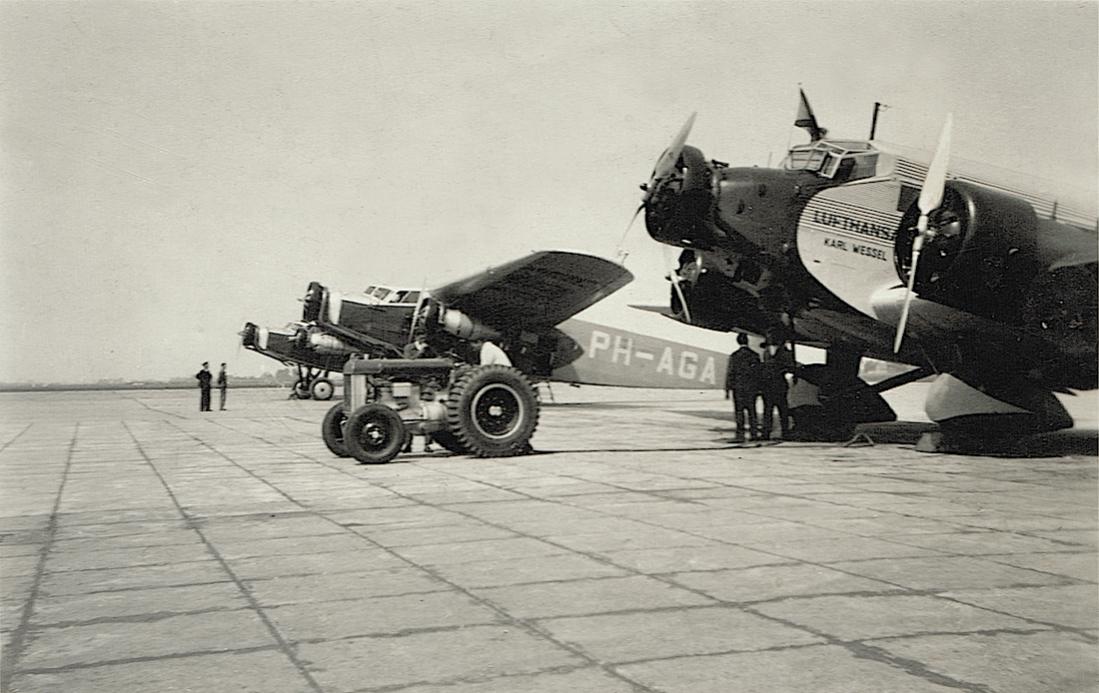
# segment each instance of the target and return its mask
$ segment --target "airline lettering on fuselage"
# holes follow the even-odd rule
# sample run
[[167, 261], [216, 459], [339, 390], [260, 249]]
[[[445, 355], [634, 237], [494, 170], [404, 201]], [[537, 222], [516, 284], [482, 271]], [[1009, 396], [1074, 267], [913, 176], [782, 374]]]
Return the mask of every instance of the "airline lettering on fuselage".
[[892, 242], [895, 237], [895, 230], [890, 227], [818, 209], [814, 209], [812, 213], [812, 221], [818, 224], [829, 226], [883, 241]]
[[[685, 349], [676, 350], [671, 346], [664, 346], [657, 361], [656, 372], [702, 383], [716, 384], [716, 367], [713, 356], [709, 356], [700, 364], [700, 358], [696, 352]], [[587, 353], [589, 358], [607, 360], [615, 364], [630, 366], [633, 358], [645, 362], [655, 360], [653, 352], [633, 348], [633, 338], [622, 335], [615, 335], [599, 330], [592, 330], [589, 347]]]
[[824, 238], [824, 245], [838, 250], [847, 251], [876, 259], [882, 261], [889, 261], [884, 249], [877, 247], [863, 244], [855, 243], [848, 247], [847, 241], [829, 236]]

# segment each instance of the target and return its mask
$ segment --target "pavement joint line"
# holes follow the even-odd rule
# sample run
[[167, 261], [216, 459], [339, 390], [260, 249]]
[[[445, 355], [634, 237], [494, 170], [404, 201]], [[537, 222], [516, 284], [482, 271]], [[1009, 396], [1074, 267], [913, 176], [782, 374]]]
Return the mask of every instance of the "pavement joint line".
[[[623, 676], [581, 648], [560, 640], [530, 620], [515, 617], [504, 608], [492, 601], [446, 578], [433, 568], [419, 564], [393, 550], [379, 544], [365, 535], [349, 530], [370, 543], [427, 574], [437, 581], [447, 585], [468, 598], [488, 608], [503, 617], [506, 623], [500, 625], [511, 624], [564, 650], [587, 661], [591, 664], [599, 667], [609, 675], [631, 686], [640, 693], [659, 693], [651, 688]], [[303, 453], [292, 451], [299, 456], [368, 484], [373, 483], [368, 479], [358, 477], [338, 467], [332, 466]], [[294, 499], [261, 477], [255, 476], [258, 480], [270, 486], [292, 502], [297, 503]], [[450, 512], [440, 506], [417, 500], [417, 504]], [[242, 433], [270, 445], [277, 445], [259, 436]], [[336, 521], [319, 512], [315, 515], [339, 525]], [[218, 453], [233, 465], [240, 465], [224, 454]], [[395, 495], [402, 495], [387, 488]], [[254, 473], [243, 467], [250, 475]], [[234, 430], [220, 423], [223, 427]]]
[[33, 422], [28, 424], [0, 447], [0, 453], [3, 453], [7, 448], [13, 444], [30, 429], [31, 429], [34, 424]]
[[184, 611], [162, 611], [122, 616], [109, 616], [83, 620], [75, 620], [41, 623], [30, 627], [31, 631], [36, 633], [52, 629], [115, 623], [151, 623], [179, 616], [197, 615], [247, 610], [246, 606], [239, 607], [211, 607], [203, 609]]
[[[970, 556], [963, 553], [952, 551], [945, 551], [937, 549], [928, 549], [900, 541], [891, 540], [888, 536], [868, 536], [829, 527], [799, 520], [789, 520], [791, 519], [766, 514], [766, 512], [758, 512], [750, 508], [739, 511], [752, 515], [794, 523], [811, 527], [815, 527], [835, 531], [855, 537], [868, 538], [908, 547], [916, 548], [924, 550], [932, 550], [941, 554], [973, 558], [977, 560], [982, 560], [982, 556]], [[767, 495], [796, 498], [802, 500], [811, 500], [815, 502], [823, 502], [828, 504], [857, 509], [867, 509], [862, 506], [859, 506], [818, 499], [808, 498], [803, 494], [781, 494], [763, 490], [759, 492]], [[739, 485], [728, 484], [715, 480], [702, 479], [720, 487], [741, 490], [755, 490], [750, 487]], [[889, 510], [883, 510], [873, 509], [877, 512], [916, 519], [923, 519], [921, 516], [911, 515], [904, 513], [899, 513]], [[1049, 538], [1031, 535], [1021, 532], [1001, 532], [1005, 534], [1015, 534], [1032, 538], [1047, 539]], [[979, 528], [984, 531], [974, 533], [988, 533], [998, 531], [985, 528]], [[584, 481], [583, 477], [578, 477], [567, 475], [560, 475], [567, 478], [571, 478]], [[677, 528], [670, 531], [692, 533], [687, 530]], [[648, 524], [665, 529], [670, 529], [661, 525], [645, 522]], [[733, 544], [745, 548], [755, 548], [748, 545]], [[1082, 546], [1078, 544], [1065, 543], [1070, 546]], [[683, 477], [690, 479], [699, 479], [699, 477]], [[460, 478], [468, 479], [469, 478], [456, 475]], [[861, 559], [864, 560], [879, 560], [877, 559]], [[704, 538], [706, 535], [696, 535]], [[1044, 572], [1031, 569], [1034, 572]], [[1023, 552], [1032, 554], [1037, 552]], [[636, 520], [640, 522], [644, 522], [643, 520]], [[597, 508], [593, 510], [599, 512]], [[796, 559], [796, 557], [786, 557]], [[1049, 553], [1058, 553], [1050, 551]], [[973, 526], [971, 525], [962, 525], [965, 526]], [[611, 517], [619, 517], [615, 515]]]
[[56, 667], [43, 667], [19, 670], [19, 675], [25, 675], [63, 673], [75, 670], [82, 670], [130, 664], [182, 659], [221, 654], [232, 655], [271, 651], [280, 651], [276, 644], [256, 646], [228, 649], [200, 650], [182, 653], [172, 653], [161, 655], [124, 658], [74, 663]]
[[[557, 501], [553, 498], [540, 497], [532, 496], [529, 494], [523, 494], [520, 492], [514, 492], [516, 493], [520, 493], [520, 495], [524, 495], [529, 498], [535, 498], [538, 500], [546, 502], [561, 502]], [[874, 509], [880, 512], [889, 512], [903, 516], [918, 518], [923, 518], [919, 515], [915, 515], [904, 513], [893, 513], [890, 510]], [[946, 522], [949, 524], [951, 519], [956, 519], [958, 516], [945, 516], [942, 518], [936, 518], [941, 521]], [[371, 481], [368, 479], [364, 479], [361, 477], [351, 474], [347, 474], [350, 476], [360, 481], [365, 481], [368, 483]], [[306, 455], [292, 450], [288, 450], [290, 453], [299, 455], [308, 459], [314, 459]], [[710, 541], [715, 541], [718, 543], [731, 543], [720, 540], [716, 540], [710, 537], [703, 537]], [[993, 528], [977, 526], [975, 528], [981, 531], [988, 531]], [[437, 507], [426, 501], [417, 501], [424, 505], [432, 507]], [[480, 479], [475, 479], [474, 482], [481, 484], [487, 483]], [[313, 460], [323, 465], [332, 468], [331, 465], [327, 465], [317, 460]], [[637, 490], [633, 489], [623, 489], [632, 492], [637, 492]], [[805, 500], [815, 500], [819, 503], [819, 499], [809, 498]], [[760, 493], [760, 490], [752, 489], [754, 493]], [[278, 445], [265, 440], [263, 441], [269, 444]], [[569, 507], [576, 507], [570, 505], [566, 503], [561, 503]], [[683, 530], [676, 528], [675, 531], [683, 532]], [[581, 480], [587, 483], [593, 483], [582, 479]], [[1090, 633], [1084, 633], [1084, 636], [1087, 637]], [[812, 562], [800, 561], [807, 564]], [[774, 495], [776, 494], [770, 493], [767, 495]], [[902, 586], [901, 585], [901, 589], [907, 589]], [[809, 524], [803, 522], [799, 524]], [[395, 493], [398, 492], [389, 489]], [[858, 534], [854, 534], [854, 536], [859, 536]], [[258, 438], [264, 440], [256, 436], [252, 436]], [[510, 489], [502, 489], [506, 490], [510, 491]], [[474, 519], [480, 520], [480, 518], [476, 518]], [[612, 515], [612, 517], [618, 517], [616, 516]], [[1055, 518], [1057, 516], [1050, 516]], [[858, 506], [851, 506], [854, 507], [860, 507]], [[426, 468], [430, 470], [432, 468]], [[444, 472], [447, 470], [441, 470]], [[767, 491], [762, 493], [768, 493]], [[439, 509], [445, 509], [444, 507]], [[635, 517], [630, 519], [636, 519]], [[661, 526], [657, 524], [656, 526]], [[689, 534], [691, 532], [686, 532]]]
[[150, 406], [138, 397], [134, 395], [124, 394], [121, 398], [131, 400], [139, 404], [148, 410], [151, 411], [179, 418], [185, 419], [186, 417], [178, 413]]
[[77, 597], [89, 595], [106, 594], [113, 594], [152, 589], [166, 589], [183, 587], [202, 586], [222, 584], [232, 581], [228, 578], [221, 580], [177, 583], [153, 586], [144, 585], [106, 589], [92, 590], [81, 592], [50, 594], [54, 597]]
[[9, 690], [12, 679], [17, 671], [16, 666], [23, 655], [30, 623], [39, 594], [47, 560], [57, 528], [58, 514], [80, 431], [80, 422], [75, 422], [73, 433], [68, 446], [66, 457], [45, 533], [45, 537], [36, 566], [30, 592], [20, 612], [18, 623], [15, 628], [8, 648], [11, 652], [8, 656], [0, 658], [0, 691]]
[[[827, 639], [831, 643], [844, 647], [857, 656], [870, 659], [874, 659], [890, 666], [898, 666], [893, 659], [882, 660], [869, 655], [868, 652], [857, 651], [858, 645], [848, 646], [845, 642], [835, 637], [807, 626], [801, 625], [788, 620], [762, 613], [750, 606], [735, 602], [718, 599], [702, 591], [677, 582], [669, 578], [653, 575], [648, 575], [674, 586], [692, 592], [710, 599], [717, 599], [718, 602], [739, 608], [747, 612], [768, 620], [775, 621], [783, 625], [808, 632], [813, 635]], [[877, 578], [868, 578], [892, 586], [900, 591], [899, 595], [910, 595], [914, 593], [912, 589], [900, 584]], [[846, 573], [854, 577], [869, 579], [865, 576], [835, 567], [830, 567], [817, 562], [801, 560], [802, 564], [812, 565]], [[763, 549], [745, 546], [720, 540], [713, 540], [718, 543], [722, 543], [743, 548], [747, 548], [787, 559], [792, 558], [787, 556]], [[986, 693], [987, 689], [983, 686], [969, 687], [963, 682], [955, 682], [954, 687], [979, 693]], [[965, 605], [1014, 617], [1024, 621], [1029, 620], [1014, 615], [974, 605], [967, 604]], [[635, 518], [639, 522], [663, 529], [668, 529], [659, 524]], [[934, 593], [931, 597], [950, 601], [957, 601]], [[911, 670], [901, 665], [900, 668], [911, 674], [915, 675], [915, 669]], [[633, 571], [627, 566], [622, 566], [609, 562], [617, 567]], [[1082, 629], [1069, 629], [1069, 632], [1081, 633]], [[607, 559], [589, 554], [589, 557], [605, 560]], [[695, 534], [687, 530], [675, 530], [690, 534]], [[938, 679], [938, 675], [935, 675], [935, 682], [942, 683]], [[567, 507], [578, 507], [564, 503], [561, 503]], [[597, 508], [589, 510], [601, 512]], [[532, 499], [536, 497], [525, 494]], [[460, 478], [465, 478], [460, 475], [454, 474]], [[833, 595], [816, 595], [819, 596], [835, 596]], [[955, 681], [952, 679], [946, 678], [946, 680]], [[487, 482], [481, 482], [491, 486]], [[701, 538], [703, 535], [695, 535]], [[612, 514], [607, 516], [614, 517]]]
[[600, 669], [587, 664], [579, 665], [562, 665], [529, 672], [508, 673], [492, 676], [473, 676], [455, 677], [438, 681], [431, 681], [425, 680], [408, 683], [353, 689], [346, 693], [396, 693], [403, 690], [426, 685], [437, 686], [454, 686], [462, 684], [474, 684], [513, 678], [569, 673], [588, 669], [595, 670]]
[[210, 552], [235, 584], [272, 636], [279, 649], [316, 693], [323, 693], [323, 690], [310, 672], [273, 623], [268, 617], [247, 586], [234, 572], [200, 528], [193, 522], [176, 497], [171, 487], [146, 452], [138, 439], [127, 423], [123, 420], [122, 424], [140, 453], [146, 460], [150, 468], [160, 481], [169, 497], [179, 513], [199, 536]]

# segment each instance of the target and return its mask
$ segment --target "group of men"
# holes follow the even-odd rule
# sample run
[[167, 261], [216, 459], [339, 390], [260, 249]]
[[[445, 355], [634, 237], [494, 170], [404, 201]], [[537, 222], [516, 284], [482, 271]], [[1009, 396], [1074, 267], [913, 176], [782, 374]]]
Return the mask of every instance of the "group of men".
[[[750, 347], [748, 335], [742, 333], [736, 338], [739, 348], [729, 356], [726, 375], [725, 396], [733, 401], [736, 426], [735, 441], [739, 442], [771, 439], [774, 423], [774, 411], [778, 411], [781, 438], [786, 439], [789, 433], [790, 418], [788, 409], [787, 396], [789, 387], [786, 376], [794, 372], [795, 364], [792, 352], [778, 340], [762, 342], [763, 357]], [[762, 428], [759, 424], [756, 403], [761, 397], [763, 404]]]
[[[200, 412], [206, 412], [211, 411], [211, 389], [213, 376], [209, 369], [209, 363], [203, 361], [201, 370], [195, 376], [199, 383], [200, 393]], [[220, 392], [220, 411], [226, 410], [227, 386], [227, 382], [226, 363], [221, 363], [219, 372], [217, 377], [216, 384]]]

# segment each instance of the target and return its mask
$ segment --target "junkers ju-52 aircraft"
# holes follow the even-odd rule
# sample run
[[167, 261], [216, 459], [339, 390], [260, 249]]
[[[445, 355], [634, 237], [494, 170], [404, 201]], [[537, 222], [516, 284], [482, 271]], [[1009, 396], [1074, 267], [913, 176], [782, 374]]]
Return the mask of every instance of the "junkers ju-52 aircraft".
[[[937, 373], [924, 406], [941, 430], [920, 441], [921, 450], [980, 451], [1021, 435], [1070, 427], [1073, 421], [1052, 393], [1097, 388], [1097, 239], [1095, 222], [1047, 197], [1024, 193], [948, 164], [952, 122], [949, 116], [930, 166], [873, 141], [832, 140], [818, 124], [803, 92], [796, 124], [810, 131], [811, 142], [791, 148], [780, 168], [736, 167], [710, 158], [686, 143], [694, 118], [693, 114], [658, 160], [644, 191], [642, 207], [648, 233], [657, 241], [684, 249], [671, 276], [671, 313], [679, 320], [715, 330], [741, 330], [827, 349], [827, 365], [818, 381], [827, 427], [847, 431], [868, 417], [882, 419], [880, 391]], [[862, 356], [914, 365], [910, 372], [870, 387], [856, 377]]]
[[[522, 453], [537, 423], [537, 404], [530, 380], [594, 385], [660, 388], [719, 389], [724, 386], [725, 354], [572, 318], [630, 281], [633, 276], [619, 264], [587, 254], [544, 250], [429, 291], [373, 286], [361, 294], [340, 294], [316, 282], [310, 283], [303, 301], [303, 319], [290, 339], [300, 351], [345, 359], [344, 401], [332, 407], [321, 426], [324, 439], [332, 453], [368, 463], [387, 462], [397, 454], [408, 434], [428, 434], [451, 451], [490, 457]], [[488, 339], [501, 347], [515, 368], [481, 366], [476, 344]]]
[[327, 376], [332, 371], [341, 371], [350, 354], [318, 349], [307, 343], [303, 344], [300, 333], [308, 327], [301, 323], [290, 323], [284, 328], [270, 328], [262, 327], [247, 321], [239, 334], [243, 347], [297, 369], [298, 376], [293, 386], [294, 396], [303, 399], [312, 398], [322, 401], [331, 399], [334, 391], [333, 383]]

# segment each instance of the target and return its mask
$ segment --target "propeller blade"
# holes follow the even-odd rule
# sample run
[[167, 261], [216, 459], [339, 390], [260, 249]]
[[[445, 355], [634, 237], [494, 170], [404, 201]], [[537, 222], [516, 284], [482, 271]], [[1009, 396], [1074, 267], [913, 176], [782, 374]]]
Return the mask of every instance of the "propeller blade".
[[670, 173], [674, 168], [688, 137], [697, 113], [692, 113], [667, 149], [660, 156], [655, 166], [649, 183], [646, 187], [649, 192], [645, 195], [647, 199], [656, 181]]
[[929, 214], [940, 206], [943, 200], [948, 162], [950, 154], [953, 120], [952, 114], [948, 114], [940, 134], [938, 145], [927, 172], [917, 203], [920, 213], [917, 225], [917, 232], [913, 242], [908, 280], [894, 344], [894, 353], [898, 353], [902, 343], [914, 290], [914, 285], [920, 253], [928, 235]]
[[899, 352], [903, 339], [913, 294], [914, 285], [919, 258], [923, 243], [923, 233], [921, 232], [914, 238], [908, 281], [900, 318], [897, 328], [893, 349], [895, 354]]
[[943, 198], [948, 163], [950, 154], [953, 120], [952, 114], [948, 114], [942, 129], [937, 149], [929, 166], [927, 174], [919, 196], [918, 205], [921, 215], [925, 216], [940, 206]]
[[615, 255], [618, 258], [619, 264], [624, 266], [626, 259], [629, 253], [625, 249], [625, 244], [630, 231], [636, 219], [645, 206], [643, 203], [636, 209], [629, 222], [617, 246]]
[[414, 340], [422, 306], [428, 297], [428, 292], [426, 288], [426, 280], [422, 286], [414, 311], [410, 329], [408, 341], [413, 342]]

